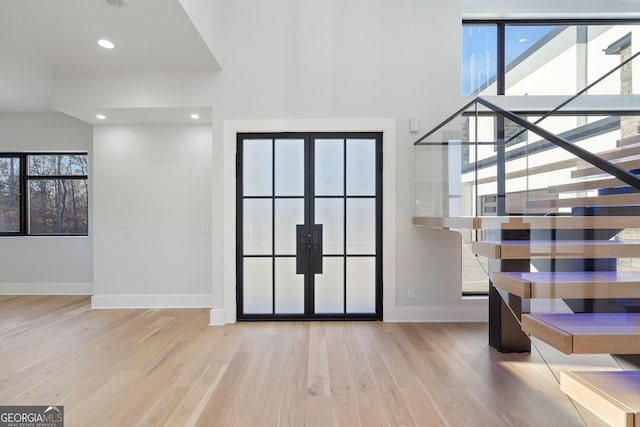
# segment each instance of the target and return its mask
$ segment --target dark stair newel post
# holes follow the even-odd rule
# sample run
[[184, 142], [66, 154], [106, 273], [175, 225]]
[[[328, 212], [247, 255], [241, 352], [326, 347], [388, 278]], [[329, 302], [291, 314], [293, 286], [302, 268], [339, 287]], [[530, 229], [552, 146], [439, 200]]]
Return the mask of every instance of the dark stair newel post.
[[[490, 279], [489, 286], [489, 345], [500, 352], [531, 352], [531, 343], [529, 337], [522, 331], [520, 323], [522, 314], [529, 311], [529, 300], [524, 300], [520, 297], [503, 292], [494, 287]], [[495, 271], [508, 272], [512, 271], [519, 272], [529, 271], [531, 261], [526, 260], [489, 260], [489, 272], [491, 278], [491, 273]], [[496, 240], [529, 240], [529, 230], [491, 230], [487, 238], [492, 234], [496, 234]]]
[[[504, 293], [503, 295], [492, 285], [491, 274], [495, 271], [529, 271], [529, 260], [495, 260], [489, 259], [489, 345], [501, 352], [530, 352], [531, 344], [527, 335], [521, 330], [520, 321], [523, 310], [528, 311], [528, 300], [523, 301], [519, 297]], [[497, 209], [497, 215], [502, 216], [506, 215], [505, 140], [504, 136], [505, 118], [499, 114], [496, 118], [497, 139], [496, 155]], [[528, 240], [530, 236], [527, 230], [499, 230], [487, 230], [486, 240]], [[522, 305], [526, 302], [526, 307]]]

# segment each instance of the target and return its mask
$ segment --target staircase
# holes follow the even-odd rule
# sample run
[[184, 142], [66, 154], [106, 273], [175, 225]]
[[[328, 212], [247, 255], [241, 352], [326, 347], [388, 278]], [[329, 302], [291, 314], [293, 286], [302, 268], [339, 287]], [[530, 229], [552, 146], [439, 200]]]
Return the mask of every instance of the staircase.
[[[612, 426], [640, 426], [640, 271], [618, 271], [617, 258], [640, 258], [640, 240], [625, 240], [618, 237], [619, 231], [640, 227], [640, 190], [580, 160], [559, 160], [523, 171], [510, 171], [511, 178], [562, 169], [571, 169], [571, 178], [583, 178], [582, 182], [558, 183], [547, 187], [548, 196], [524, 202], [525, 211], [505, 216], [418, 216], [413, 219], [414, 225], [432, 228], [478, 230], [479, 238], [471, 244], [473, 253], [490, 259], [490, 344], [499, 351], [512, 352], [530, 351], [530, 337], [534, 337], [565, 354], [610, 354], [626, 366], [636, 369], [617, 372], [562, 372], [560, 389]], [[633, 174], [640, 170], [640, 135], [620, 141], [618, 148], [598, 153], [600, 157]], [[568, 313], [529, 313], [530, 302], [538, 299], [556, 299], [567, 305]], [[492, 177], [479, 178], [478, 183], [490, 182]], [[545, 215], [529, 215], [543, 211]]]

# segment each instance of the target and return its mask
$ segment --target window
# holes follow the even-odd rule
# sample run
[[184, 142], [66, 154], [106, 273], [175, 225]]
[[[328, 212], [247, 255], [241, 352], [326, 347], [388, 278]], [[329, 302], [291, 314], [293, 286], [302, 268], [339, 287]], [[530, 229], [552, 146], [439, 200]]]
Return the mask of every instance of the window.
[[495, 25], [470, 25], [463, 25], [462, 34], [462, 95], [497, 95], [495, 82], [497, 74], [497, 61], [496, 57], [497, 49], [497, 29]]
[[20, 157], [0, 157], [0, 233], [20, 233], [21, 229], [21, 213], [20, 200], [22, 176]]
[[[497, 21], [464, 21], [462, 28], [462, 46], [461, 89], [462, 95], [556, 95], [571, 96], [584, 88], [639, 50], [632, 43], [640, 34], [640, 22], [625, 20], [521, 20]], [[631, 93], [631, 73], [621, 69], [589, 90], [588, 94], [611, 95]]]
[[88, 162], [86, 153], [31, 153], [29, 154], [0, 154], [0, 235], [88, 235]]

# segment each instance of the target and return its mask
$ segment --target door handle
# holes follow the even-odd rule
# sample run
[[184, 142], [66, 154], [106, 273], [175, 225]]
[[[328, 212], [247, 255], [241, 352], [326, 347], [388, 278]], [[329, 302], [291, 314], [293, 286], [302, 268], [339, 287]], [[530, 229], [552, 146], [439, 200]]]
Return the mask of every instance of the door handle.
[[323, 238], [322, 224], [311, 224], [311, 229], [310, 236], [311, 234], [310, 253], [310, 272], [313, 274], [322, 274], [323, 254], [323, 243], [322, 236]]
[[314, 224], [309, 227], [299, 224], [296, 227], [296, 274], [304, 274], [308, 271], [313, 274], [322, 274], [322, 260], [323, 256], [322, 249], [323, 244], [322, 239], [322, 224]]
[[309, 250], [309, 234], [307, 231], [305, 226], [298, 224], [296, 227], [296, 274], [305, 274], [308, 269], [309, 263], [308, 248]]

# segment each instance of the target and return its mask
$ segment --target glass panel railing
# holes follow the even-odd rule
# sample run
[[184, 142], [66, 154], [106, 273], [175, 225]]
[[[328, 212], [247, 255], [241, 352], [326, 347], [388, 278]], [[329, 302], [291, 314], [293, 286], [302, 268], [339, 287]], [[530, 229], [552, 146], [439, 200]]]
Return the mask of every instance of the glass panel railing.
[[[571, 203], [566, 199], [576, 199], [576, 203], [590, 203], [586, 200], [578, 200], [605, 194], [604, 189], [628, 185], [593, 164], [539, 136], [530, 130], [519, 135], [519, 140], [508, 142], [505, 159], [505, 170], [507, 207], [504, 214], [517, 215], [543, 215], [572, 214]], [[640, 151], [632, 147], [619, 147], [619, 141], [623, 140], [620, 125], [622, 117], [618, 115], [566, 115], [546, 118], [544, 122], [552, 125], [555, 134], [588, 153], [625, 170], [632, 170], [640, 157]], [[517, 199], [522, 192], [526, 192], [526, 204], [509, 204], [509, 199]]]
[[[494, 169], [484, 166], [487, 162], [491, 163], [495, 155], [497, 146], [495, 140], [495, 115], [484, 112], [480, 114], [476, 112], [475, 106], [462, 112], [415, 147], [415, 216], [431, 218], [437, 217], [448, 218], [474, 217], [480, 215], [497, 215], [497, 183]], [[461, 225], [457, 230], [461, 236], [462, 272], [461, 270], [462, 293], [468, 295], [486, 294], [488, 290], [488, 258], [475, 256], [471, 249], [471, 244], [476, 238], [477, 231], [468, 226]]]
[[[486, 105], [480, 107], [472, 103], [446, 124], [418, 143], [415, 148], [416, 194], [416, 216], [431, 217], [465, 217], [516, 216], [532, 230], [532, 238], [555, 238], [555, 232], [536, 225], [535, 217], [552, 216], [570, 216], [574, 217], [636, 215], [635, 205], [640, 205], [638, 180], [632, 173], [640, 169], [640, 137], [626, 137], [623, 124], [638, 113], [631, 111], [616, 111], [606, 114], [601, 111], [563, 112], [545, 118], [544, 122], [553, 132], [532, 124], [540, 115], [517, 116], [481, 99]], [[461, 231], [463, 246], [463, 293], [487, 292], [487, 260], [473, 256], [470, 247], [472, 241], [485, 239], [485, 234], [468, 230]], [[604, 239], [627, 239], [640, 237], [640, 232], [624, 227]], [[541, 260], [531, 263], [531, 271], [543, 271], [551, 267]], [[636, 268], [632, 259], [617, 260], [620, 270]], [[591, 228], [575, 222], [572, 228]], [[574, 237], [581, 240], [584, 236], [572, 232]]]

